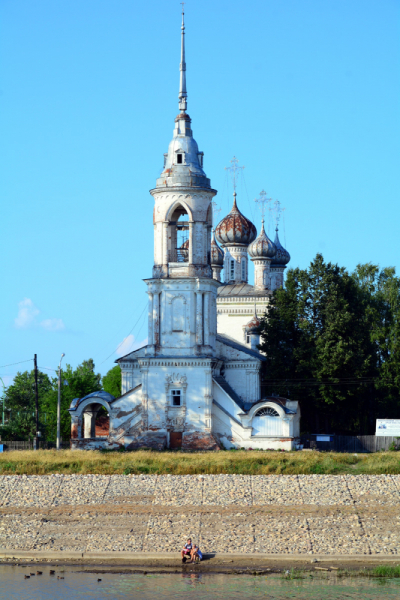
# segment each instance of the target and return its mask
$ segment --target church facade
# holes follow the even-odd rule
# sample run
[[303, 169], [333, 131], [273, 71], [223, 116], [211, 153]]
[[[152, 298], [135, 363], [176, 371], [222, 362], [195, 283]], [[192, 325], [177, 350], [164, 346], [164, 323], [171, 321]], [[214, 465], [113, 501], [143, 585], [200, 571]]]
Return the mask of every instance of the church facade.
[[[71, 444], [73, 448], [180, 448], [190, 450], [215, 450], [219, 448], [294, 448], [299, 434], [300, 412], [298, 403], [277, 397], [262, 398], [259, 372], [265, 359], [258, 349], [260, 316], [266, 311], [270, 292], [283, 284], [283, 271], [290, 257], [277, 238], [273, 243], [265, 233], [263, 224], [258, 237], [255, 226], [239, 211], [235, 191], [232, 211], [212, 230], [213, 199], [216, 194], [203, 168], [203, 156], [194, 140], [187, 108], [185, 45], [185, 28], [182, 14], [179, 108], [172, 139], [164, 159], [164, 169], [150, 193], [154, 200], [154, 264], [151, 277], [146, 280], [148, 300], [148, 345], [118, 359], [122, 375], [122, 394], [118, 399], [102, 391], [73, 401], [69, 410], [71, 417]], [[96, 436], [96, 417], [104, 408], [109, 416], [108, 436]], [[248, 284], [248, 259], [255, 264], [255, 285]], [[224, 283], [220, 281], [223, 269]]]

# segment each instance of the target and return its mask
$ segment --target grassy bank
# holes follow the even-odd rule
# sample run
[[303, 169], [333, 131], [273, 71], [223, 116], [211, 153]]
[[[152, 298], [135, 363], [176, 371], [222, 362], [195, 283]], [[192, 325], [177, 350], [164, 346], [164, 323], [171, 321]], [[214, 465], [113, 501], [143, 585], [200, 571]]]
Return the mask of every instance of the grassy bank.
[[58, 452], [54, 450], [40, 450], [38, 451], [14, 451], [0, 454], [0, 474], [28, 474], [26, 475], [59, 473], [70, 474], [174, 474], [178, 475], [193, 474], [287, 474], [400, 474], [400, 452], [391, 452], [368, 454], [354, 454], [307, 452], [295, 452], [223, 451], [215, 453], [197, 453], [137, 451], [124, 453], [118, 452], [82, 451], [63, 450]]

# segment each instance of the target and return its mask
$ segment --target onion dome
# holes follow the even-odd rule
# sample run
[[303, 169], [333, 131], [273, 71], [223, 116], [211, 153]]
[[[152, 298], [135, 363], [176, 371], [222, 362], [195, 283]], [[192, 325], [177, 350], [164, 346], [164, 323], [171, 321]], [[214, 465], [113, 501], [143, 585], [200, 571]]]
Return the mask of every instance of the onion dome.
[[245, 329], [247, 333], [258, 332], [261, 323], [257, 315], [258, 314], [255, 314], [249, 323], [246, 324]]
[[262, 220], [262, 226], [261, 231], [257, 238], [250, 244], [248, 248], [248, 252], [249, 256], [253, 259], [261, 258], [265, 258], [274, 259], [277, 250], [275, 245], [269, 238], [265, 232], [264, 227], [264, 220]]
[[238, 245], [247, 246], [256, 239], [257, 232], [256, 228], [252, 222], [245, 217], [239, 210], [236, 203], [236, 192], [234, 192], [234, 200], [232, 209], [226, 217], [220, 221], [216, 228], [215, 233], [216, 240], [223, 246]]
[[211, 243], [211, 265], [219, 266], [223, 267], [224, 258], [224, 254], [222, 250], [218, 245], [215, 239], [215, 235], [214, 231], [212, 236]]
[[276, 253], [271, 263], [271, 267], [279, 267], [286, 266], [290, 259], [291, 258], [289, 252], [281, 245], [278, 234], [278, 228], [276, 228], [276, 234], [274, 244], [276, 247]]

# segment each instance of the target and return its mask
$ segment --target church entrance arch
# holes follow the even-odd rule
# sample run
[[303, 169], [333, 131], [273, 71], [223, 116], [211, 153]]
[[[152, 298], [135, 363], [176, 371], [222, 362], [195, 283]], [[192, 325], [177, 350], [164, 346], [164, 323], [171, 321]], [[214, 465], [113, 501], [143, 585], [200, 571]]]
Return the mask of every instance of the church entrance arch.
[[88, 439], [92, 439], [98, 437], [107, 437], [109, 434], [109, 414], [106, 408], [101, 403], [91, 403], [86, 406], [82, 414], [83, 418], [83, 438]]

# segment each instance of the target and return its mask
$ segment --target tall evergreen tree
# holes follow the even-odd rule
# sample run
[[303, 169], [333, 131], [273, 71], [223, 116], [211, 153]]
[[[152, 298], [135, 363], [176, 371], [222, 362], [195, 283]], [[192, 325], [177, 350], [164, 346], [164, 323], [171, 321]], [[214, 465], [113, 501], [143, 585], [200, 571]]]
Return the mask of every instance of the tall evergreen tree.
[[379, 348], [372, 333], [376, 327], [377, 311], [376, 300], [365, 287], [361, 275], [349, 274], [345, 269], [331, 263], [325, 263], [322, 255], [318, 255], [307, 270], [294, 269], [288, 272], [285, 289], [277, 290], [272, 297], [270, 310], [262, 325], [262, 342], [260, 347], [267, 355], [264, 378], [267, 392], [287, 395], [300, 402], [302, 415], [302, 429], [309, 432], [323, 430], [327, 432], [346, 433], [372, 433], [376, 413], [374, 385], [379, 378], [378, 360]]

